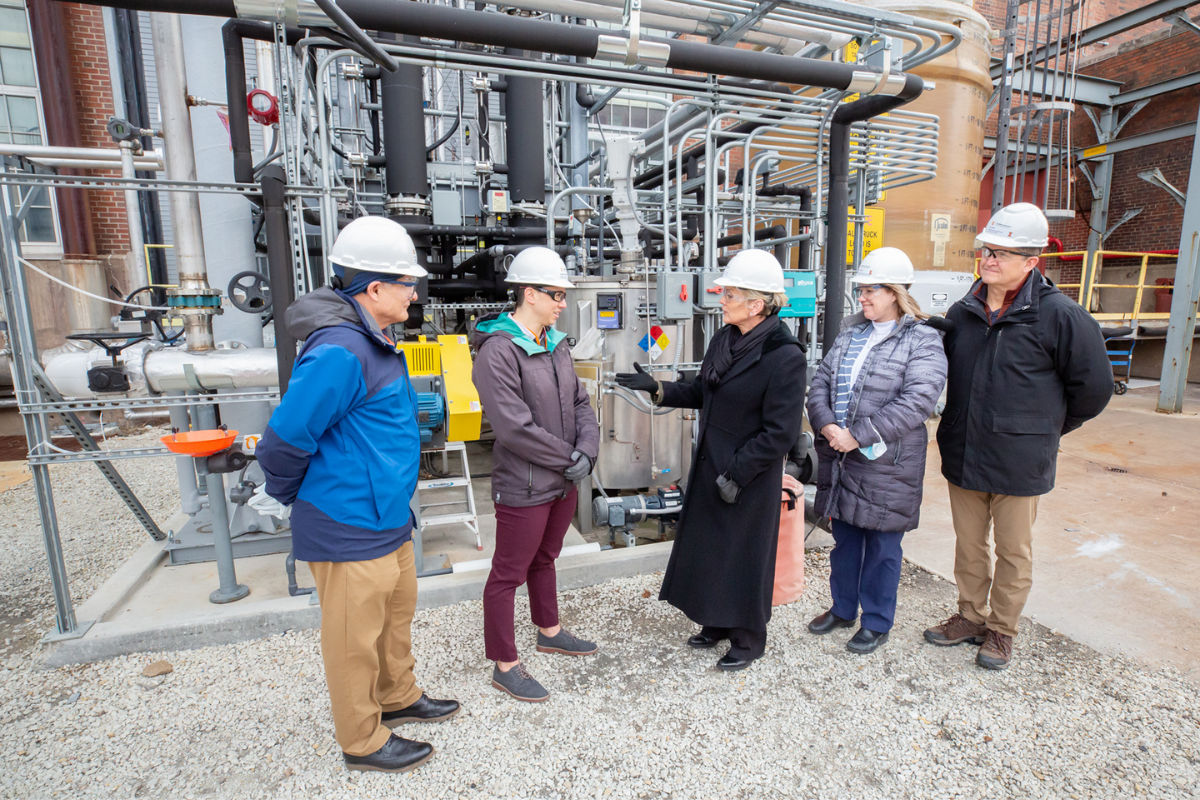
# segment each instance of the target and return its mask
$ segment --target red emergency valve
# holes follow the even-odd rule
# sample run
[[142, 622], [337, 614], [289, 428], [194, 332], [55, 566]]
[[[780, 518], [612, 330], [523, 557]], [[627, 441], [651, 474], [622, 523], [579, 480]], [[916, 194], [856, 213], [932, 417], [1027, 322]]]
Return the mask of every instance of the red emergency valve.
[[682, 301], [687, 301], [688, 297], [687, 284], [681, 284], [679, 299]]
[[279, 107], [277, 99], [264, 89], [255, 89], [247, 94], [247, 111], [256, 122], [265, 125], [277, 124], [279, 120]]
[[716, 294], [721, 294], [723, 290], [721, 286], [716, 286], [710, 287], [706, 290], [707, 293]]

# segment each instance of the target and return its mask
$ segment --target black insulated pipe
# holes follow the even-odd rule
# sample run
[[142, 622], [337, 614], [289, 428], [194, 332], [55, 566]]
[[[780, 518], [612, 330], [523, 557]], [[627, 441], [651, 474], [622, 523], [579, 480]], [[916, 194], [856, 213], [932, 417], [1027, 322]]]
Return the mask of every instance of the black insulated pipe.
[[915, 91], [906, 91], [896, 96], [870, 96], [842, 106], [835, 111], [831, 120], [829, 136], [829, 184], [827, 200], [825, 259], [825, 298], [823, 336], [823, 347], [826, 353], [839, 333], [844, 315], [846, 279], [847, 220], [849, 207], [850, 137], [851, 125], [892, 110], [914, 99], [923, 91], [923, 85], [919, 83]]
[[[401, 63], [396, 73], [384, 72], [381, 76], [381, 93], [384, 154], [386, 161], [386, 191], [389, 196], [408, 195], [431, 196], [428, 180], [423, 93], [423, 68], [419, 65]], [[414, 42], [410, 37], [403, 37], [405, 44]]]
[[286, 393], [297, 351], [296, 340], [287, 329], [284, 322], [286, 309], [295, 301], [294, 276], [291, 260], [291, 246], [286, 214], [286, 174], [281, 166], [273, 164], [262, 169], [261, 178], [264, 221], [267, 244], [268, 278], [270, 283], [275, 327], [277, 365], [280, 397]]
[[[543, 83], [540, 79], [510, 74], [507, 78], [507, 91], [502, 95], [506, 120], [505, 133], [508, 188], [512, 202], [546, 202]], [[507, 48], [505, 55], [526, 59], [531, 57], [531, 53]]]

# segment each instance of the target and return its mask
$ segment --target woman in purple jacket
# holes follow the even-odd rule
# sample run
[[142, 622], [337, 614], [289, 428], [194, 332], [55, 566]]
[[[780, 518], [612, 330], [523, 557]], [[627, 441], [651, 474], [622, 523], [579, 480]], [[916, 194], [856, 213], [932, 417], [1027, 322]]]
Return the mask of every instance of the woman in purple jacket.
[[477, 355], [472, 376], [495, 437], [492, 486], [496, 512], [496, 547], [484, 593], [484, 630], [487, 658], [496, 662], [491, 684], [521, 701], [540, 702], [550, 694], [521, 664], [514, 637], [514, 595], [520, 584], [527, 583], [532, 621], [539, 628], [537, 649], [541, 652], [580, 656], [596, 653], [596, 644], [578, 638], [559, 624], [554, 563], [576, 508], [577, 482], [589, 476], [598, 454], [599, 428], [589, 397], [575, 373], [565, 335], [552, 327], [566, 304], [566, 289], [571, 287], [563, 261], [549, 248], [535, 247], [521, 251], [512, 262], [505, 281], [514, 285], [515, 310], [485, 318], [475, 327]]

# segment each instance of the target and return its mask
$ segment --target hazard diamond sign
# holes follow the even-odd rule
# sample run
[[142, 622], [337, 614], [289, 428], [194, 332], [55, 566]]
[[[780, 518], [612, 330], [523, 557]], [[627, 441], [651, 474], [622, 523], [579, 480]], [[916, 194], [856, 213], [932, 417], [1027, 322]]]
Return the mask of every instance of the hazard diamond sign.
[[639, 346], [650, 355], [652, 361], [658, 358], [670, 344], [670, 340], [660, 326], [655, 325], [651, 327], [649, 334], [643, 337], [639, 342]]

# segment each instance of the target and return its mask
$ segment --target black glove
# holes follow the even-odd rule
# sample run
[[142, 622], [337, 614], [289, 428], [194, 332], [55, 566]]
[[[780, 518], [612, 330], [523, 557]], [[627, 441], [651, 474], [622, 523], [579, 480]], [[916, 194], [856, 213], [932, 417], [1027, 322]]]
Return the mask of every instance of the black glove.
[[565, 469], [563, 473], [566, 478], [572, 482], [576, 482], [588, 476], [592, 470], [592, 463], [590, 459], [580, 451], [577, 450], [572, 453], [573, 464]]
[[722, 474], [715, 480], [722, 500], [728, 504], [732, 504], [736, 502], [741, 488], [736, 482], [729, 478], [727, 474]]
[[638, 363], [634, 363], [634, 373], [619, 373], [615, 375], [615, 380], [620, 386], [634, 390], [644, 391], [652, 395], [656, 394], [659, 389], [659, 382], [644, 371]]

